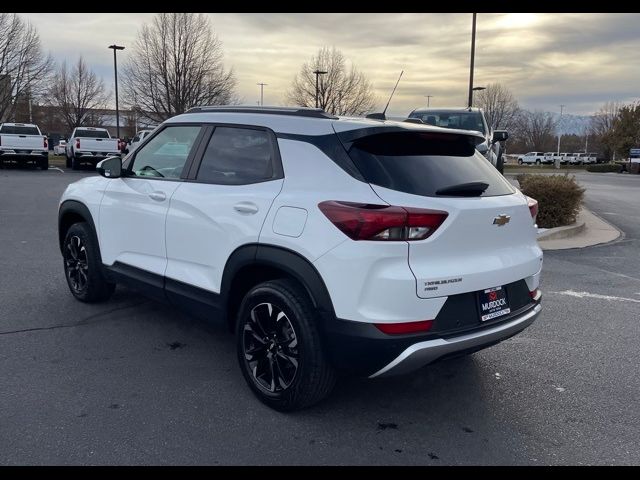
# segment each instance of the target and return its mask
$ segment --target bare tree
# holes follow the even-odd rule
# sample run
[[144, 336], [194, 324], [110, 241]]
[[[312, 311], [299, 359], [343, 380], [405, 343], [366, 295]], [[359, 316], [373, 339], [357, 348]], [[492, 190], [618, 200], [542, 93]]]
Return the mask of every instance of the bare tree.
[[42, 51], [40, 38], [36, 30], [30, 23], [23, 20], [15, 13], [0, 13], [0, 120], [6, 120], [13, 116], [17, 102], [26, 95], [30, 101], [33, 97], [37, 97], [42, 93], [53, 65], [53, 61], [50, 55], [45, 56]]
[[614, 126], [623, 105], [616, 102], [606, 102], [596, 114], [591, 117], [589, 128], [589, 134], [595, 136], [602, 146], [603, 152], [606, 159], [611, 159], [616, 146], [616, 138], [614, 134]]
[[372, 110], [376, 100], [371, 84], [362, 72], [358, 71], [353, 65], [347, 68], [345, 57], [340, 51], [334, 48], [323, 47], [313, 56], [309, 62], [304, 63], [300, 71], [294, 79], [286, 97], [288, 102], [305, 107], [315, 107], [316, 87], [316, 77], [313, 71], [317, 69], [328, 72], [318, 78], [318, 103], [319, 107], [331, 114], [342, 115], [362, 115]]
[[513, 124], [517, 117], [519, 110], [519, 106], [517, 101], [511, 92], [503, 85], [498, 82], [487, 85], [486, 89], [479, 92], [475, 98], [475, 106], [482, 108], [489, 125], [492, 129], [503, 128], [509, 129]]
[[140, 114], [155, 122], [160, 122], [170, 117], [184, 112], [192, 107], [202, 105], [227, 104], [236, 102], [235, 89], [236, 82], [233, 72], [224, 68], [222, 45], [213, 31], [208, 18], [204, 14], [184, 13], [162, 13], [156, 15], [150, 24], [144, 24], [138, 35], [129, 60], [123, 69], [124, 102], [135, 108]]
[[553, 116], [550, 112], [520, 110], [513, 123], [513, 149], [517, 151], [522, 150], [532, 150], [537, 151], [554, 150], [556, 123]]
[[51, 104], [57, 107], [63, 122], [70, 132], [75, 128], [81, 126], [91, 111], [105, 108], [108, 96], [103, 82], [94, 72], [90, 70], [81, 55], [71, 71], [67, 67], [66, 62], [62, 63], [55, 74], [53, 81], [49, 90], [49, 100]]

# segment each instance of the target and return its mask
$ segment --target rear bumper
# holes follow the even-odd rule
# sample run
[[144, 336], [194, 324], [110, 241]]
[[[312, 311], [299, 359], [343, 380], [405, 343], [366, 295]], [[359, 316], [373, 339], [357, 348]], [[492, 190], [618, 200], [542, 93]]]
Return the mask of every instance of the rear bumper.
[[529, 298], [526, 302], [515, 303], [517, 288], [526, 288], [523, 281], [507, 289], [515, 308], [507, 318], [480, 323], [475, 304], [475, 294], [472, 293], [451, 297], [435, 320], [432, 329], [428, 332], [415, 334], [389, 335], [383, 333], [371, 323], [328, 318], [323, 322], [325, 343], [330, 361], [339, 371], [349, 374], [371, 377], [386, 376], [406, 373], [443, 358], [473, 352], [500, 342], [518, 333], [535, 321], [541, 310], [541, 294], [539, 290], [536, 299]]
[[497, 343], [520, 332], [533, 323], [541, 311], [541, 305], [537, 304], [533, 309], [506, 323], [468, 334], [449, 338], [442, 338], [416, 343], [406, 349], [392, 361], [368, 377], [372, 378], [407, 373], [444, 357], [457, 353], [474, 350]]
[[40, 158], [48, 155], [48, 150], [26, 150], [6, 148], [0, 148], [0, 155], [6, 157], [6, 158], [10, 157], [15, 158], [19, 157], [23, 158], [30, 157]]

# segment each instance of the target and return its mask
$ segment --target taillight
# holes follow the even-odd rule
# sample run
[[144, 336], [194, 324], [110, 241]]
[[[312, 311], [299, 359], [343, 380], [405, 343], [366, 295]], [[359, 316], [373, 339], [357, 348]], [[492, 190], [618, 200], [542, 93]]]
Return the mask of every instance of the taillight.
[[78, 138], [76, 138], [76, 147], [74, 148], [79, 149], [80, 149], [80, 139]]
[[429, 331], [433, 325], [433, 320], [425, 320], [421, 321], [400, 323], [396, 323], [374, 324], [380, 331], [386, 334], [393, 335], [417, 333]]
[[43, 137], [43, 147], [46, 149], [48, 149], [48, 142], [46, 137]]
[[532, 217], [535, 223], [538, 212], [538, 201], [530, 197], [527, 197], [528, 202], [528, 206]]
[[448, 213], [441, 211], [404, 207], [377, 205], [335, 201], [324, 201], [317, 206], [333, 224], [350, 238], [356, 240], [397, 241], [420, 240], [428, 238], [444, 221], [447, 217]]

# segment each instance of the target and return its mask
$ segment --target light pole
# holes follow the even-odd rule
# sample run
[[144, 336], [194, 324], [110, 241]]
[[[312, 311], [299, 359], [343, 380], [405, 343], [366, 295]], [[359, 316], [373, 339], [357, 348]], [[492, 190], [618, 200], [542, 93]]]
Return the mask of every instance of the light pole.
[[315, 96], [315, 107], [318, 108], [319, 106], [319, 90], [318, 79], [319, 75], [323, 75], [329, 73], [326, 71], [322, 71], [317, 68], [316, 70], [312, 72], [316, 75]]
[[560, 158], [559, 153], [560, 153], [561, 131], [561, 122], [563, 111], [563, 109], [565, 105], [560, 105], [560, 116], [558, 122], [558, 139], [557, 154], [555, 164], [555, 168], [558, 169], [560, 168]]
[[[486, 87], [473, 87], [472, 90], [472, 92], [477, 91], [481, 91], [486, 89]], [[472, 96], [471, 101], [469, 107], [471, 107], [473, 103], [473, 93]]]
[[263, 106], [263, 87], [269, 84], [263, 83], [257, 83], [261, 88], [260, 87], [261, 94], [260, 101], [260, 105]]
[[124, 50], [125, 48], [124, 46], [120, 46], [113, 44], [107, 48], [113, 49], [114, 55], [114, 64], [115, 86], [115, 90], [116, 112], [116, 136], [119, 140], [120, 137], [119, 130], [119, 117], [118, 94], [118, 86], [117, 65], [117, 61], [116, 50]]
[[423, 96], [427, 98], [427, 108], [431, 107], [430, 106], [430, 98], [434, 97], [431, 95], [425, 95]]
[[470, 69], [469, 91], [468, 94], [468, 107], [472, 107], [473, 86], [474, 68], [475, 48], [476, 26], [476, 13], [472, 13], [472, 33], [471, 46]]

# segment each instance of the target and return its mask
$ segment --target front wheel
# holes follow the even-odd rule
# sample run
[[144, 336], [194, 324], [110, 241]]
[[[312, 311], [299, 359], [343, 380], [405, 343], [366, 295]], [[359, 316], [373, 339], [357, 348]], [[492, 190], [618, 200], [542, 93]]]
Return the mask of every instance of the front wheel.
[[254, 394], [266, 405], [280, 411], [291, 411], [313, 405], [329, 395], [335, 383], [335, 372], [325, 356], [319, 331], [317, 325], [318, 319], [307, 293], [295, 281], [280, 279], [262, 283], [251, 289], [242, 302], [238, 316], [236, 328], [238, 360], [244, 377]]
[[536, 160], [535, 163], [535, 164], [539, 166], [540, 164], [541, 166], [541, 162], [540, 160]]
[[80, 301], [89, 303], [107, 300], [115, 290], [115, 284], [108, 282], [105, 277], [97, 243], [87, 223], [81, 222], [71, 226], [66, 234], [63, 246], [63, 255], [65, 275], [70, 290], [74, 297]]
[[502, 174], [504, 174], [504, 160], [502, 152], [500, 152], [497, 158], [496, 163], [496, 167], [498, 171]]

